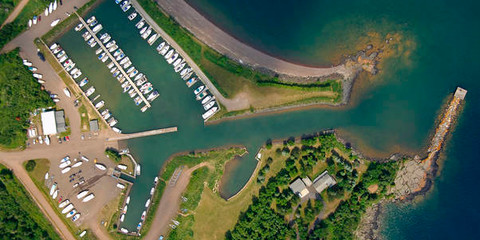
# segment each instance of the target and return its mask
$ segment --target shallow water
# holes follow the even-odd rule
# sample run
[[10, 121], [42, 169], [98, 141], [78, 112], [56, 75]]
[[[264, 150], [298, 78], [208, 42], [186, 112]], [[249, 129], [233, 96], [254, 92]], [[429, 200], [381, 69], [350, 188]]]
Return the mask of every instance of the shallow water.
[[[480, 135], [474, 121], [480, 113], [474, 104], [478, 101], [478, 62], [473, 61], [479, 53], [478, 40], [478, 17], [470, 9], [477, 7], [449, 2], [404, 1], [384, 2], [327, 1], [321, 2], [303, 1], [299, 3], [291, 1], [278, 1], [273, 5], [263, 1], [227, 1], [202, 0], [195, 3], [206, 7], [202, 10], [239, 38], [270, 54], [311, 65], [327, 65], [336, 54], [368, 31], [386, 32], [396, 30], [416, 43], [409, 55], [391, 59], [386, 62], [380, 74], [371, 80], [362, 80], [365, 86], [360, 94], [356, 94], [354, 107], [335, 109], [310, 109], [236, 120], [205, 126], [201, 118], [202, 107], [194, 98], [193, 93], [155, 50], [160, 41], [151, 47], [141, 39], [134, 25], [139, 19], [130, 22], [114, 1], [104, 1], [87, 16], [95, 15], [106, 31], [110, 33], [140, 71], [145, 73], [161, 94], [153, 103], [153, 108], [142, 114], [128, 96], [123, 94], [119, 84], [110, 74], [106, 66], [96, 59], [95, 50], [85, 44], [80, 33], [70, 29], [59, 41], [90, 79], [97, 89], [93, 97], [99, 94], [119, 122], [118, 126], [126, 133], [178, 125], [179, 132], [175, 133], [132, 140], [128, 140], [129, 147], [142, 166], [142, 172], [132, 190], [129, 210], [123, 226], [133, 231], [139, 221], [154, 178], [167, 158], [176, 152], [238, 144], [245, 145], [250, 153], [241, 160], [222, 188], [223, 195], [230, 196], [240, 189], [248, 179], [255, 165], [254, 154], [266, 140], [314, 133], [325, 129], [338, 128], [348, 133], [355, 146], [387, 154], [400, 149], [416, 152], [423, 148], [433, 128], [436, 115], [447, 97], [460, 85], [468, 89], [467, 102], [458, 128], [449, 144], [444, 169], [431, 197], [418, 206], [399, 211], [393, 206], [387, 217], [385, 234], [390, 238], [411, 239], [421, 230], [425, 237], [442, 238], [446, 236], [420, 225], [443, 226], [442, 231], [454, 231], [450, 225], [479, 226], [478, 211], [473, 202], [480, 193], [471, 174], [480, 168], [476, 163], [476, 137]], [[465, 201], [461, 208], [470, 209], [469, 214], [464, 214], [461, 220], [447, 223], [443, 218], [452, 215], [451, 205], [460, 198]], [[472, 228], [468, 233], [465, 237], [477, 236]], [[428, 220], [420, 216], [432, 215]]]

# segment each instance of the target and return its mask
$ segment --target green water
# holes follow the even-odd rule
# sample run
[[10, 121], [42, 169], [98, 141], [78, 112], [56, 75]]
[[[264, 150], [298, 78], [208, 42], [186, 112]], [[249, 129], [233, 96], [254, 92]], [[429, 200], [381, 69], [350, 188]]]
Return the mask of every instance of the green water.
[[[155, 50], [156, 45], [150, 46], [140, 37], [134, 25], [139, 19], [130, 22], [114, 1], [105, 1], [88, 14], [96, 16], [99, 21], [126, 53], [140, 72], [144, 72], [161, 94], [150, 110], [142, 114], [128, 96], [123, 94], [119, 84], [110, 74], [107, 67], [97, 59], [93, 49], [87, 46], [81, 37], [82, 32], [69, 31], [58, 40], [90, 80], [97, 90], [92, 96], [99, 94], [119, 122], [117, 126], [127, 133], [178, 125], [179, 132], [175, 133], [132, 140], [128, 144], [133, 154], [142, 166], [142, 173], [136, 180], [131, 193], [131, 203], [123, 226], [133, 231], [139, 221], [155, 177], [165, 161], [174, 153], [237, 144], [245, 145], [250, 151], [230, 174], [222, 190], [223, 196], [230, 196], [240, 189], [248, 179], [255, 165], [254, 154], [267, 139], [284, 138], [317, 132], [325, 129], [336, 128], [346, 132], [353, 144], [361, 149], [369, 149], [386, 154], [399, 149], [416, 152], [424, 148], [433, 127], [436, 116], [445, 100], [459, 85], [468, 89], [467, 103], [459, 125], [446, 154], [445, 168], [433, 194], [419, 206], [409, 207], [390, 206], [386, 221], [385, 235], [394, 239], [415, 239], [420, 232], [424, 238], [449, 238], [456, 227], [461, 227], [467, 239], [479, 235], [477, 228], [467, 227], [480, 225], [478, 209], [474, 201], [480, 194], [472, 176], [478, 170], [476, 140], [480, 135], [475, 121], [480, 113], [474, 104], [478, 98], [478, 76], [480, 67], [475, 59], [479, 54], [478, 40], [479, 19], [472, 9], [479, 9], [473, 2], [460, 6], [457, 2], [439, 1], [432, 3], [425, 1], [360, 2], [356, 1], [276, 1], [274, 5], [267, 1], [225, 1], [203, 0], [194, 2], [208, 16], [238, 38], [270, 54], [309, 65], [328, 65], [332, 55], [353, 44], [355, 40], [370, 31], [385, 32], [398, 31], [414, 43], [408, 56], [403, 55], [387, 61], [380, 74], [356, 95], [353, 100], [355, 106], [339, 109], [312, 109], [243, 119], [205, 126], [201, 117], [202, 107], [194, 98], [193, 93]], [[459, 212], [449, 206], [457, 201], [463, 202]], [[462, 220], [452, 223], [444, 219], [450, 217]], [[443, 226], [441, 233], [434, 231], [437, 226]]]

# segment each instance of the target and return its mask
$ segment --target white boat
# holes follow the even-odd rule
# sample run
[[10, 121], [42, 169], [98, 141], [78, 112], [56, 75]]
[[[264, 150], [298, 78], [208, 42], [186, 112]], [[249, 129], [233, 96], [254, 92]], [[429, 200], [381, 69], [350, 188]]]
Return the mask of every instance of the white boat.
[[79, 23], [75, 28], [75, 31], [79, 31], [83, 29], [84, 26], [83, 23]]
[[109, 52], [112, 52], [116, 50], [117, 48], [118, 50], [118, 45], [115, 45], [108, 49]]
[[147, 42], [149, 45], [153, 45], [153, 43], [157, 40], [158, 34], [156, 33], [150, 37]]
[[69, 73], [73, 75], [74, 74], [78, 71], [80, 70], [77, 68], [75, 68]]
[[116, 57], [122, 53], [124, 52], [120, 49], [118, 49], [114, 52], [113, 56]]
[[102, 108], [104, 106], [105, 102], [103, 100], [101, 101], [96, 104], [95, 103], [95, 108], [98, 109]]
[[71, 202], [67, 199], [65, 200], [61, 203], [59, 204], [59, 208], [63, 209], [61, 208], [63, 208]]
[[120, 221], [123, 222], [125, 217], [125, 214], [122, 214], [120, 218]]
[[60, 162], [63, 162], [61, 163], [66, 162], [70, 160], [70, 157], [69, 156], [65, 156], [63, 159], [62, 158]]
[[128, 205], [125, 205], [123, 211], [124, 215], [128, 210]]
[[128, 18], [130, 21], [134, 20], [137, 15], [137, 12], [134, 12], [128, 16]]
[[87, 202], [93, 199], [95, 196], [92, 192], [91, 194], [90, 194], [83, 199], [82, 202]]
[[139, 74], [135, 77], [134, 81], [137, 81], [145, 75], [142, 73]]
[[[32, 63], [27, 60], [24, 59], [23, 62], [24, 65], [29, 67], [33, 65]], [[55, 53], [59, 52], [57, 51], [55, 52], [53, 53]]]
[[63, 56], [59, 59], [60, 64], [61, 63], [64, 62], [68, 57], [69, 56], [65, 55]]
[[68, 65], [68, 66], [64, 69], [68, 72], [75, 67], [76, 63], [73, 63], [72, 61], [72, 63]]
[[128, 68], [132, 63], [133, 62], [130, 61], [126, 62], [123, 66], [123, 68]]
[[123, 164], [118, 164], [117, 167], [118, 168], [122, 170], [126, 170], [127, 168], [127, 166]]
[[134, 101], [137, 106], [141, 104], [142, 100], [143, 99], [139, 96], [137, 96], [134, 100]]
[[147, 97], [147, 101], [151, 102], [156, 99], [159, 95], [158, 91], [154, 90], [156, 91], [154, 91]]
[[[98, 42], [94, 41], [90, 44], [88, 45], [92, 48], [96, 46], [98, 44], [96, 43]], [[92, 39], [93, 39], [93, 38], [92, 37]]]
[[52, 51], [58, 47], [59, 45], [57, 43], [53, 43], [49, 48], [51, 49], [49, 50], [53, 50]]
[[58, 189], [57, 189], [52, 196], [53, 199], [56, 199], [58, 195], [59, 191]]
[[139, 86], [143, 85], [147, 80], [145, 77], [143, 78], [142, 78], [138, 80], [137, 79], [136, 85]]
[[153, 195], [155, 189], [156, 188], [152, 187], [150, 193], [150, 195]]
[[71, 93], [68, 88], [64, 88], [63, 90], [65, 94], [67, 97], [71, 97]]
[[129, 4], [125, 6], [121, 9], [125, 12], [127, 12], [131, 7], [131, 5]]
[[110, 71], [112, 73], [116, 72], [118, 70], [117, 67], [113, 67]]
[[112, 127], [118, 123], [118, 121], [114, 118], [112, 117], [108, 122], [109, 126]]
[[44, 140], [46, 144], [46, 145], [50, 145], [50, 138], [47, 136], [45, 136]]
[[194, 94], [196, 95], [201, 92], [204, 88], [204, 85], [201, 86], [194, 90]]
[[154, 184], [157, 184], [159, 179], [157, 175], [154, 179]]
[[80, 218], [81, 214], [79, 213], [78, 213], [74, 215], [72, 219], [73, 222], [74, 220], [74, 222], [78, 220]]
[[74, 168], [79, 167], [84, 163], [82, 161], [79, 161], [71, 166]]
[[180, 72], [180, 76], [184, 77], [182, 76], [184, 76], [191, 71], [193, 70], [190, 68], [186, 68], [184, 69]]
[[207, 102], [207, 103], [203, 105], [205, 111], [209, 110], [210, 108], [214, 106], [215, 102], [216, 101], [211, 100], [213, 101]]
[[200, 100], [204, 98], [206, 96], [207, 96], [208, 93], [205, 91], [202, 92], [197, 95], [196, 96], [196, 100]]
[[43, 75], [38, 73], [34, 73], [32, 74], [33, 76], [34, 77], [38, 79], [42, 79], [43, 77]]
[[181, 58], [177, 58], [172, 64], [173, 67], [175, 68], [181, 63], [183, 59]]
[[146, 211], [143, 211], [141, 218], [142, 221], [145, 220], [146, 215]]
[[139, 35], [143, 35], [148, 28], [146, 25], [145, 27], [141, 29], [139, 33], [141, 34]]
[[32, 25], [32, 20], [30, 18], [28, 22], [28, 27], [31, 27]]
[[79, 84], [80, 88], [81, 87], [85, 86], [88, 82], [89, 81], [87, 77], [86, 77], [83, 79], [82, 80]]
[[153, 29], [149, 28], [142, 34], [142, 38], [144, 39], [148, 39], [146, 38], [151, 34], [152, 30]]
[[70, 162], [72, 161], [68, 160], [64, 162], [62, 162], [59, 166], [59, 168], [62, 169], [70, 165], [72, 163]]
[[141, 171], [141, 167], [140, 164], [137, 164], [136, 169], [136, 174], [139, 175], [140, 175]]
[[140, 223], [137, 225], [137, 229], [139, 232], [142, 226], [142, 222], [138, 222]]
[[53, 27], [57, 25], [61, 19], [59, 18], [51, 22], [50, 26]]
[[133, 98], [137, 95], [137, 93], [133, 87], [129, 92], [128, 92], [130, 97]]
[[130, 57], [125, 57], [125, 58], [121, 60], [119, 64], [123, 65], [124, 64], [131, 59], [128, 58]]
[[148, 105], [144, 105], [141, 109], [141, 112], [145, 112], [149, 107]]
[[62, 175], [63, 174], [64, 174], [70, 171], [71, 169], [71, 167], [67, 167], [61, 170]]
[[86, 20], [87, 24], [89, 24], [95, 20], [97, 18], [95, 16], [91, 16], [88, 20], [87, 18], [87, 22]]
[[29, 69], [29, 70], [33, 72], [36, 72], [38, 69], [35, 67], [31, 66], [27, 68]]
[[77, 213], [76, 209], [74, 209], [71, 211], [67, 214], [66, 213], [66, 218], [70, 218], [71, 217]]
[[178, 53], [175, 53], [172, 57], [167, 60], [168, 65], [169, 64], [172, 64], [178, 57], [179, 56]]
[[109, 40], [110, 42], [111, 37], [109, 34], [107, 37], [102, 40], [103, 45], [104, 44], [108, 42]]
[[95, 26], [98, 22], [99, 21], [95, 20], [88, 25], [91, 27]]
[[76, 79], [83, 74], [82, 73], [80, 70], [76, 72], [73, 76], [74, 79]]
[[45, 16], [48, 16], [49, 14], [48, 7], [46, 8], [44, 14], [45, 12]]
[[109, 42], [108, 42], [105, 47], [108, 48], [109, 48], [116, 44], [116, 42], [117, 41], [113, 40]]
[[120, 228], [122, 229], [120, 231], [125, 234], [129, 233], [128, 232], [128, 230], [124, 228]]
[[124, 189], [125, 189], [125, 185], [121, 183], [117, 183], [116, 187], [117, 185], [117, 188]]
[[166, 44], [165, 41], [161, 43], [157, 46], [157, 49], [156, 47], [157, 52], [160, 52], [165, 45]]
[[88, 190], [86, 190], [79, 192], [77, 195], [77, 199], [80, 199], [86, 196], [89, 192]]
[[206, 120], [212, 116], [218, 109], [217, 107], [214, 107], [212, 108], [203, 114], [202, 113], [202, 117], [205, 121]]
[[213, 96], [206, 96], [201, 102], [202, 105], [208, 102], [212, 97]]
[[51, 13], [53, 12], [53, 4], [51, 1], [48, 7], [49, 11], [49, 13]]
[[82, 155], [81, 154], [81, 159], [87, 162], [90, 160], [86, 157]]
[[56, 56], [58, 58], [60, 58], [66, 54], [67, 53], [63, 50], [59, 52]]
[[149, 198], [146, 202], [145, 206], [146, 208], [149, 207], [151, 201]]
[[164, 57], [165, 59], [169, 59], [174, 53], [174, 49], [170, 49], [172, 50], [168, 51], [168, 53], [166, 53]]
[[165, 55], [169, 49], [170, 47], [171, 46], [167, 45], [163, 48], [162, 49], [159, 53], [162, 55]]
[[131, 72], [136, 68], [134, 67], [133, 66], [129, 68], [126, 72], [127, 74]]
[[62, 211], [61, 213], [64, 214], [71, 211], [74, 207], [75, 206], [71, 203], [65, 207]]
[[99, 31], [103, 29], [103, 28], [102, 24], [99, 24], [95, 26], [92, 30], [95, 34], [99, 32]]
[[[61, 100], [57, 98], [53, 98], [55, 99], [51, 99], [55, 102], [59, 102]], [[40, 81], [40, 80], [39, 79], [39, 81]]]
[[86, 235], [87, 231], [85, 230], [78, 235], [81, 237], [82, 237]]
[[58, 184], [54, 183], [51, 188], [50, 191], [49, 195], [50, 193], [51, 197], [54, 193], [56, 189], [57, 185]]
[[87, 97], [94, 93], [95, 92], [95, 88], [92, 86], [85, 92], [87, 93], [85, 93]]
[[128, 196], [126, 200], [126, 204], [129, 204], [130, 200], [130, 196]]
[[186, 63], [181, 63], [183, 64], [180, 64], [176, 67], [175, 67], [174, 71], [178, 73], [180, 71], [185, 67]]
[[120, 129], [116, 127], [112, 127], [112, 130], [117, 133], [121, 133], [122, 132], [121, 129]]
[[57, 1], [55, 0], [53, 4], [53, 10], [54, 12], [57, 8]]
[[136, 69], [132, 71], [129, 75], [130, 78], [133, 78], [137, 73], [138, 75], [138, 69], [137, 71]]
[[187, 80], [188, 79], [193, 75], [193, 71], [190, 71], [182, 77], [183, 80]]
[[142, 18], [135, 26], [138, 28], [136, 29], [140, 29], [144, 26], [145, 22]]
[[118, 61], [125, 57], [125, 55], [122, 51], [117, 57], [116, 55], [116, 61]]
[[34, 16], [33, 19], [33, 25], [36, 25], [37, 23], [37, 16]]
[[99, 169], [104, 171], [105, 169], [106, 171], [106, 166], [105, 165], [100, 163], [96, 163], [95, 166]]
[[118, 4], [122, 1], [120, 0], [115, 0], [115, 3]]
[[48, 171], [45, 175], [45, 179], [46, 181], [49, 177], [49, 175]]
[[101, 60], [102, 62], [106, 62], [108, 59], [108, 55], [105, 55]]
[[38, 79], [40, 80], [37, 80], [38, 83], [43, 84], [47, 82], [43, 80]]

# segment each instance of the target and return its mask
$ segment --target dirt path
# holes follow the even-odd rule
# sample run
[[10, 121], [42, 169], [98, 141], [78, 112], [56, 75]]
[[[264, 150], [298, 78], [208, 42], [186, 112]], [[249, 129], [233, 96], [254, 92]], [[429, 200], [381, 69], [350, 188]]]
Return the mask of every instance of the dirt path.
[[147, 240], [157, 240], [160, 235], [164, 235], [168, 232], [169, 228], [169, 224], [171, 221], [178, 213], [180, 205], [180, 199], [188, 184], [189, 183], [192, 172], [199, 168], [203, 167], [208, 165], [208, 163], [204, 162], [193, 167], [183, 171], [176, 183], [176, 185], [172, 187], [167, 185], [163, 194], [156, 212], [155, 213], [155, 218], [152, 223], [151, 227], [145, 238]]
[[15, 19], [29, 1], [30, 0], [21, 0], [11, 13], [9, 15], [5, 21], [4, 21], [0, 27], [0, 29], [4, 27], [3, 26], [15, 20]]
[[244, 64], [252, 66], [256, 68], [265, 68], [281, 74], [296, 77], [317, 77], [330, 75], [334, 73], [345, 74], [346, 70], [344, 65], [335, 66], [323, 68], [324, 67], [309, 67], [289, 62], [269, 55], [251, 47], [235, 38], [230, 35], [215, 25], [203, 16], [187, 3], [183, 0], [156, 0], [159, 5], [181, 25], [187, 29], [203, 42], [217, 51], [234, 59]]

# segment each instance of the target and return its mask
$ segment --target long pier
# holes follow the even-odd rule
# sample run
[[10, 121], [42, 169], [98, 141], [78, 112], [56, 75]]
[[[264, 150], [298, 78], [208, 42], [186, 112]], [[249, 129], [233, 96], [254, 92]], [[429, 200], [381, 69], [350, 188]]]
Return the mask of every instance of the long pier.
[[81, 16], [80, 17], [76, 11], [75, 13], [79, 19], [95, 40], [97, 43], [104, 51], [107, 55], [121, 72], [125, 78], [127, 80], [137, 93], [142, 99], [142, 100], [149, 109], [151, 105], [147, 100], [143, 94], [137, 87], [136, 85], [130, 78], [123, 68], [110, 53], [108, 50], [98, 38], [95, 33], [91, 30], [89, 26], [84, 20]]
[[151, 136], [156, 135], [169, 133], [176, 132], [178, 131], [177, 127], [168, 127], [170, 128], [165, 128], [147, 131], [135, 133], [127, 134], [122, 134], [122, 136], [116, 137], [107, 138], [106, 140], [109, 141], [115, 141], [124, 140], [142, 137]]

